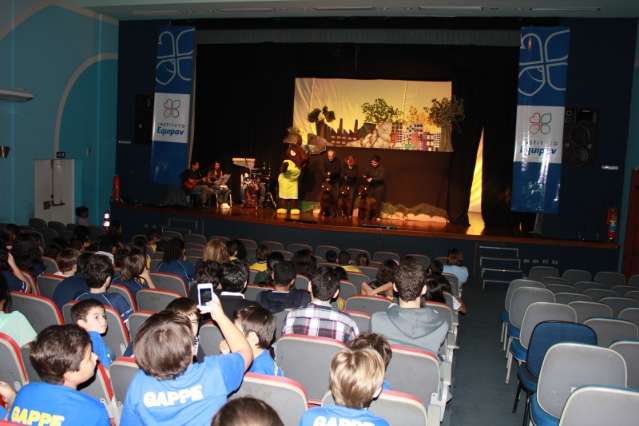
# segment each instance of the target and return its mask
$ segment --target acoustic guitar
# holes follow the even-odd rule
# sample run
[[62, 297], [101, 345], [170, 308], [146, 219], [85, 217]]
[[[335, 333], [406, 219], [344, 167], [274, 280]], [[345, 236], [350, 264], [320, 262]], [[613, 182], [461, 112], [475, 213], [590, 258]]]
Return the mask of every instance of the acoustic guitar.
[[203, 179], [204, 178], [188, 178], [183, 181], [183, 187], [186, 192], [189, 193], [197, 186], [198, 186]]

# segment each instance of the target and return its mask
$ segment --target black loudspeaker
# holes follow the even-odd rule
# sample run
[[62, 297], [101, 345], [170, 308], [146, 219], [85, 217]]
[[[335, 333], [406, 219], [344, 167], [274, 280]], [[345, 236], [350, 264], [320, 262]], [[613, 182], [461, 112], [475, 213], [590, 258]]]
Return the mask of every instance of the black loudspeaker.
[[150, 144], [151, 142], [153, 119], [153, 110], [154, 98], [153, 94], [137, 94], [135, 100], [135, 114], [134, 118], [135, 122], [134, 139], [133, 143], [140, 144]]
[[563, 139], [563, 163], [572, 166], [582, 166], [590, 164], [595, 158], [598, 139], [598, 111], [590, 109], [578, 108], [566, 108]]

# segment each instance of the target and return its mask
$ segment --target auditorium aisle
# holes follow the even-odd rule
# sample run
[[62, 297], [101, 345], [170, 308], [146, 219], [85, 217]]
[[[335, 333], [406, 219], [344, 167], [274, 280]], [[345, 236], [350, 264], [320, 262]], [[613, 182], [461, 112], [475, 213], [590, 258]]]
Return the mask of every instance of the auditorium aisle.
[[465, 426], [480, 425], [503, 426], [519, 425], [522, 423], [523, 407], [521, 401], [516, 414], [511, 413], [512, 404], [517, 381], [513, 372], [509, 386], [504, 383], [505, 373], [505, 358], [499, 348], [499, 314], [503, 308], [505, 288], [492, 287], [482, 292], [479, 279], [475, 279], [464, 287], [464, 299], [468, 306], [469, 314], [461, 320], [459, 342], [460, 347], [456, 355], [454, 397], [447, 408], [443, 426]]

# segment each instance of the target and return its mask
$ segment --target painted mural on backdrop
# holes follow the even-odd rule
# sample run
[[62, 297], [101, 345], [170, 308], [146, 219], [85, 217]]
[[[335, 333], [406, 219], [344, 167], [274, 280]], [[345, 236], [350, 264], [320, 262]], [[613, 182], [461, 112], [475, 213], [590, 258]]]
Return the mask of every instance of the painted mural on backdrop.
[[190, 131], [190, 111], [193, 86], [193, 60], [195, 41], [195, 31], [193, 27], [168, 27], [161, 30], [158, 39], [158, 46], [156, 68], [152, 139], [153, 143], [151, 158], [151, 177], [154, 182], [164, 184], [178, 184], [180, 180], [179, 176], [187, 165], [189, 135]]
[[559, 213], [559, 207], [565, 103], [570, 31], [565, 27], [525, 27], [521, 34], [515, 150], [514, 154], [511, 209], [515, 211], [539, 213]]

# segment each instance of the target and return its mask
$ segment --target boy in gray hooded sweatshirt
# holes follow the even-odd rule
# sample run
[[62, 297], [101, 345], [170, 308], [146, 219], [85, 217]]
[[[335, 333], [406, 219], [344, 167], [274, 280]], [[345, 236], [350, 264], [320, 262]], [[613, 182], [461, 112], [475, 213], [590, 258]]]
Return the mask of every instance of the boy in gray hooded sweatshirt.
[[385, 312], [378, 312], [372, 315], [371, 328], [372, 332], [384, 335], [393, 344], [397, 344], [418, 347], [437, 354], [446, 338], [449, 326], [446, 313], [439, 309], [427, 306], [421, 308], [421, 296], [426, 293], [425, 274], [421, 265], [416, 262], [409, 260], [402, 262], [396, 274], [394, 288], [399, 294], [399, 305], [393, 304]]

